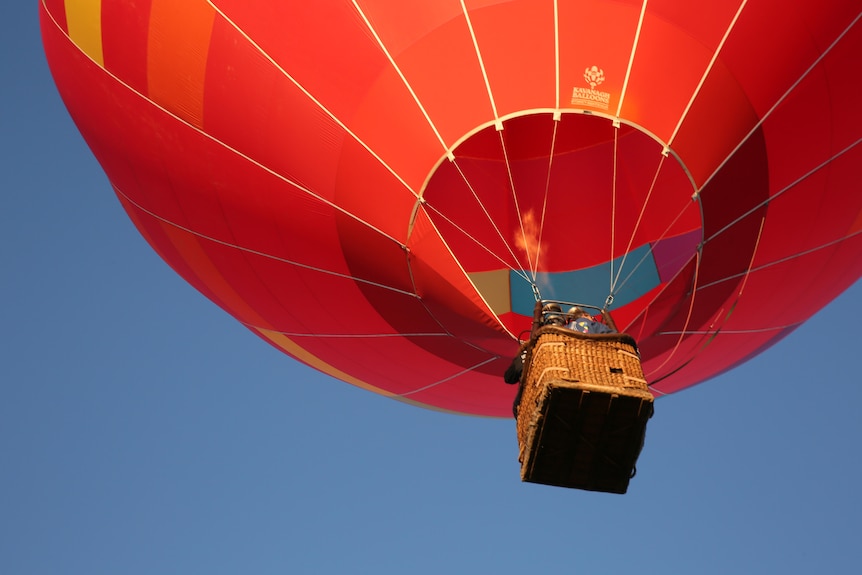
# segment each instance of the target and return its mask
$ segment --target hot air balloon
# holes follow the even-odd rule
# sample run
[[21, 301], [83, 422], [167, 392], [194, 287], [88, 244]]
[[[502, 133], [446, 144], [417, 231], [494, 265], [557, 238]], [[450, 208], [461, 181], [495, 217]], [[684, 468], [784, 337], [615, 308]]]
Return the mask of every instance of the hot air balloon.
[[860, 4], [843, 0], [750, 0], [417, 0], [405, 2], [375, 0], [40, 0], [44, 49], [60, 94], [135, 227], [175, 272], [259, 337], [299, 361], [346, 382], [411, 404], [463, 414], [510, 417], [514, 389], [500, 381], [541, 298], [572, 300], [611, 309], [619, 328], [635, 337], [652, 395], [669, 394], [721, 374], [774, 345], [853, 283], [862, 273], [862, 105]]

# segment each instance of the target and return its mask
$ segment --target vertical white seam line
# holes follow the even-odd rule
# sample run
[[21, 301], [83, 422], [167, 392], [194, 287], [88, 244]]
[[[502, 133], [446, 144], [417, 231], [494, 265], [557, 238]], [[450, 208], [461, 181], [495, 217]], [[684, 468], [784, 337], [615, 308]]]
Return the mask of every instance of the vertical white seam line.
[[617, 119], [619, 118], [623, 104], [633, 65], [634, 60], [644, 19], [648, 0], [644, 0], [642, 5], [638, 23], [633, 41], [628, 64], [618, 104], [617, 110], [615, 115]]
[[555, 112], [554, 119], [558, 121], [560, 112], [560, 52], [559, 29], [559, 17], [558, 0], [554, 0], [554, 29], [555, 51]]
[[713, 54], [699, 82], [681, 115], [677, 124], [666, 144], [666, 147], [670, 147], [686, 118], [694, 102], [697, 98], [719, 55], [731, 32], [734, 28], [743, 10], [747, 3], [747, 0], [742, 0], [741, 4], [725, 32], [719, 44]]
[[758, 129], [796, 88], [816, 67], [826, 56], [856, 24], [862, 17], [862, 11], [856, 17], [802, 74], [775, 103], [758, 121], [751, 129], [730, 152], [727, 156], [716, 168], [698, 189], [696, 193], [700, 193], [721, 170], [724, 166]]
[[620, 126], [613, 127], [614, 133], [612, 194], [611, 219], [610, 249], [609, 268], [610, 272], [609, 291], [609, 295], [613, 295], [614, 283], [614, 261], [616, 205], [617, 167], [618, 169], [618, 141]]
[[392, 66], [411, 95], [419, 109], [427, 121], [451, 161], [455, 158], [432, 120], [409, 82], [395, 61], [389, 50], [387, 49], [379, 35], [361, 8], [356, 0], [351, 1], [369, 30], [377, 41], [378, 45], [389, 61]]
[[220, 9], [215, 4], [213, 0], [206, 0], [208, 4], [256, 50], [292, 83], [312, 102], [371, 155], [405, 187], [416, 198], [420, 197], [418, 193], [382, 158], [367, 144], [333, 113], [318, 100], [314, 96], [280, 65], [271, 56]]
[[491, 106], [496, 126], [498, 130], [502, 130], [502, 124], [499, 118], [495, 102], [479, 46], [465, 2], [465, 0], [460, 0], [461, 7], [467, 24], [481, 70]]

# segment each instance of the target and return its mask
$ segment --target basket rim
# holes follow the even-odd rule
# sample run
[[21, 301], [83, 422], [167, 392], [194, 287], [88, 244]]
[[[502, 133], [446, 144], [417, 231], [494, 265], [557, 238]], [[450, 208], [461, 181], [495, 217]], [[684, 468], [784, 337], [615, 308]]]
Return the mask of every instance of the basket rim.
[[550, 334], [565, 336], [580, 340], [589, 341], [619, 342], [631, 345], [637, 349], [637, 343], [632, 335], [625, 333], [617, 333], [587, 334], [558, 326], [542, 326], [533, 333], [530, 339], [530, 346], [535, 345], [536, 341], [543, 335]]

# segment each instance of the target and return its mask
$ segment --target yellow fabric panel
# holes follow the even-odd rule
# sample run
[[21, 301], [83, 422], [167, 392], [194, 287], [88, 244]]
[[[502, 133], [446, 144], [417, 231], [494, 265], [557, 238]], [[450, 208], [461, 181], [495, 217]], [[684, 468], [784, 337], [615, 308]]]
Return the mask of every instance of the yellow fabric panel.
[[69, 35], [73, 43], [103, 68], [104, 66], [101, 29], [101, 0], [65, 0], [65, 9]]
[[510, 274], [508, 269], [490, 271], [469, 273], [468, 277], [485, 300], [493, 312], [497, 315], [511, 312], [510, 281]]

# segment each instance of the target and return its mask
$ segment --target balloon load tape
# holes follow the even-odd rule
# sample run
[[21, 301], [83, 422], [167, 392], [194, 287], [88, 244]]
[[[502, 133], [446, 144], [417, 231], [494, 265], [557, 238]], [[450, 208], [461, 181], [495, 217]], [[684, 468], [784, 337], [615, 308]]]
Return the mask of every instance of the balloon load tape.
[[654, 399], [645, 380], [635, 340], [627, 334], [612, 333], [591, 336], [555, 326], [542, 326], [533, 332], [525, 361], [521, 382], [522, 394], [517, 414], [517, 432], [519, 443], [522, 481], [613, 493], [625, 493], [635, 472], [636, 462], [644, 444], [647, 420], [652, 416]]

